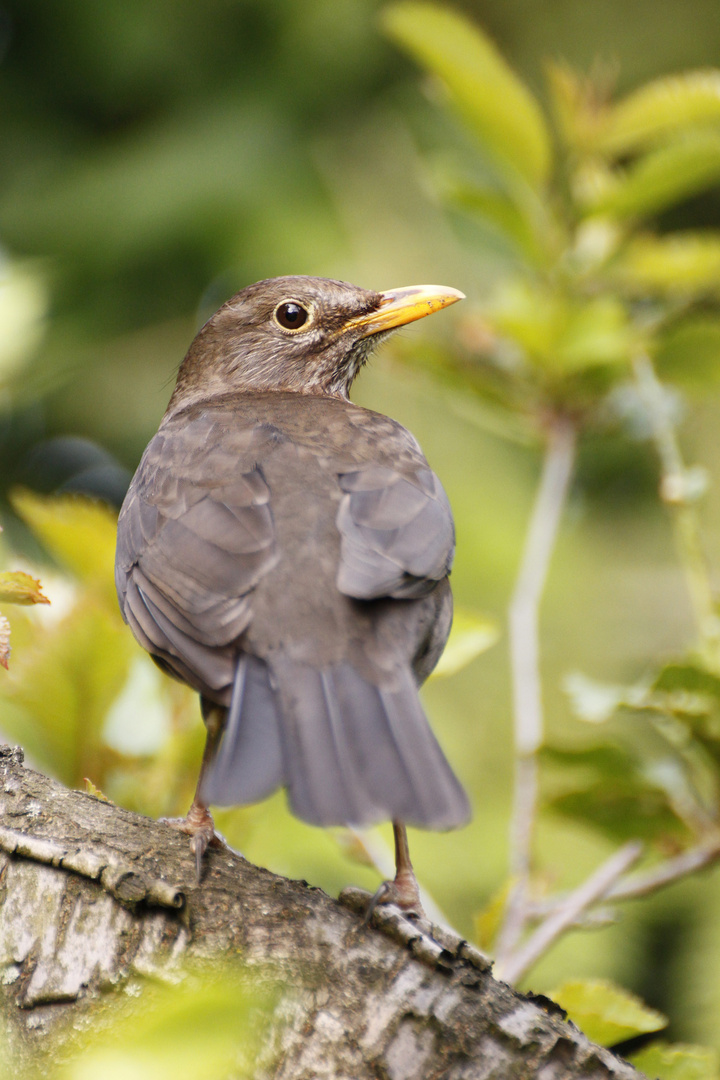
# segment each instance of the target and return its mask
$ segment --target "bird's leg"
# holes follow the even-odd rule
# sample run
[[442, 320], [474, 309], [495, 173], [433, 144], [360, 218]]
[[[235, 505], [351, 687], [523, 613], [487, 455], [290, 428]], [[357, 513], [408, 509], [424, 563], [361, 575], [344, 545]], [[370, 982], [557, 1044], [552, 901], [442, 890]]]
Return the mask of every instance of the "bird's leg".
[[364, 922], [368, 922], [377, 905], [391, 903], [395, 904], [408, 914], [423, 917], [425, 914], [421, 904], [419, 888], [410, 858], [407, 832], [403, 822], [393, 820], [396, 872], [394, 880], [383, 882], [370, 901], [365, 916]]
[[222, 842], [216, 835], [213, 819], [204, 800], [200, 794], [206, 772], [215, 754], [216, 747], [224, 727], [227, 709], [221, 706], [203, 699], [202, 704], [203, 717], [207, 731], [206, 741], [198, 780], [193, 801], [184, 819], [171, 820], [167, 822], [190, 836], [190, 847], [196, 858], [197, 881], [201, 880], [203, 855], [210, 843], [221, 844]]

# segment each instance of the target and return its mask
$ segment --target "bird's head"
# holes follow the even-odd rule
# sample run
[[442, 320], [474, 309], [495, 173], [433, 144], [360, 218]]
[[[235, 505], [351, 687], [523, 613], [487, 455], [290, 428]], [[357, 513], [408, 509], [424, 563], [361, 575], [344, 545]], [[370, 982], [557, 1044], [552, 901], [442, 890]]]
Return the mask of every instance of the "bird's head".
[[238, 292], [210, 318], [195, 338], [181, 366], [170, 408], [182, 407], [195, 400], [230, 391], [279, 391], [329, 395], [346, 399], [353, 380], [373, 346], [389, 332], [464, 298], [458, 290], [439, 286], [413, 286], [381, 292], [368, 291], [343, 282], [303, 276], [290, 276], [261, 281]]

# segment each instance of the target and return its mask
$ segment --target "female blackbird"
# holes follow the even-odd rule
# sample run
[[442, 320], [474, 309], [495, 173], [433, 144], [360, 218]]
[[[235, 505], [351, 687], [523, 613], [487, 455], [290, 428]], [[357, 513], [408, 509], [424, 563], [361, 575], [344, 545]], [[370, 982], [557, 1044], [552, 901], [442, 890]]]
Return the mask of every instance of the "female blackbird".
[[403, 823], [440, 829], [461, 825], [469, 816], [468, 801], [430, 730], [417, 690], [436, 663], [449, 633], [453, 605], [448, 579], [454, 548], [453, 520], [446, 496], [412, 435], [392, 419], [351, 404], [347, 392], [371, 349], [387, 332], [464, 298], [457, 290], [427, 285], [373, 293], [336, 280], [286, 276], [253, 284], [230, 299], [200, 330], [183, 361], [167, 411], [136, 472], [119, 516], [115, 579], [122, 613], [137, 639], [164, 670], [198, 690], [208, 735], [194, 803], [181, 827], [191, 835], [198, 866], [214, 832], [208, 805], [251, 803], [285, 785], [292, 812], [314, 825], [365, 824], [391, 818], [395, 828], [397, 875], [377, 899], [421, 911]]

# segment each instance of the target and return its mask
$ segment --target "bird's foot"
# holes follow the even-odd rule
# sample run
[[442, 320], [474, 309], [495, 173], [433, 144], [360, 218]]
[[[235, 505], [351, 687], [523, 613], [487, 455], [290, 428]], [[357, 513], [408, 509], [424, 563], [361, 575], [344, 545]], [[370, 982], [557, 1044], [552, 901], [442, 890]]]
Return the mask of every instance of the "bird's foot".
[[393, 881], [386, 881], [381, 884], [369, 902], [363, 921], [364, 925], [368, 924], [377, 906], [391, 903], [397, 905], [406, 916], [413, 918], [426, 918], [421, 902], [419, 888], [417, 880], [412, 870], [400, 870]]
[[165, 823], [190, 836], [190, 848], [195, 856], [197, 881], [200, 882], [202, 874], [202, 863], [205, 852], [209, 846], [219, 847], [224, 846], [224, 841], [215, 831], [213, 818], [206, 807], [193, 803], [190, 808], [186, 817], [173, 819], [168, 818], [160, 819]]

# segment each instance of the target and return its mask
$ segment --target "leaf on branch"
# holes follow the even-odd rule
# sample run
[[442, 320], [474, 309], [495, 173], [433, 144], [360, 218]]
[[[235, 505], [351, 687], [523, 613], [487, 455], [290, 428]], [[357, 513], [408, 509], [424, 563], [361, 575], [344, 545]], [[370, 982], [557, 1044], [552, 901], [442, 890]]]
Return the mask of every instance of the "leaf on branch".
[[720, 179], [720, 131], [701, 130], [688, 133], [683, 137], [649, 152], [630, 167], [623, 177], [618, 175], [614, 186], [602, 195], [592, 208], [594, 212], [604, 212], [623, 217], [644, 217], [658, 213], [715, 185]]
[[649, 83], [627, 96], [608, 112], [599, 143], [601, 149], [614, 154], [626, 154], [694, 126], [720, 123], [720, 70], [707, 69], [662, 78]]
[[675, 381], [686, 387], [704, 390], [710, 385], [720, 381], [720, 320], [710, 315], [697, 315], [687, 317], [670, 328], [655, 341], [652, 351], [654, 361], [661, 377]]
[[84, 777], [85, 791], [89, 794], [102, 801], [111, 804], [112, 800], [105, 795], [100, 788], [97, 787], [89, 777]]
[[[567, 1012], [568, 1016], [591, 1040], [608, 1047], [638, 1035], [654, 1032], [667, 1026], [668, 1020], [664, 1015], [644, 1004], [638, 997], [609, 981], [598, 979], [566, 981], [547, 995]], [[649, 1075], [657, 1075], [651, 1071]]]
[[681, 692], [692, 694], [710, 696], [720, 700], [720, 677], [698, 663], [668, 663], [660, 672], [653, 684], [653, 689], [668, 692]]
[[629, 688], [621, 685], [605, 684], [589, 678], [581, 673], [574, 672], [567, 675], [564, 680], [563, 687], [569, 698], [574, 715], [585, 722], [597, 724], [608, 721], [627, 699]]
[[717, 1080], [720, 1076], [720, 1062], [717, 1051], [711, 1048], [688, 1044], [670, 1044], [663, 1040], [658, 1040], [629, 1057], [630, 1063], [649, 1077], [655, 1077], [659, 1080]]
[[633, 349], [634, 334], [623, 306], [619, 300], [611, 297], [598, 297], [581, 300], [565, 296], [541, 283], [515, 277], [503, 283], [488, 306], [487, 317], [496, 330], [522, 346], [531, 362], [545, 372], [554, 376], [570, 375], [594, 368], [628, 363]]
[[114, 1004], [101, 1024], [87, 1030], [79, 1041], [79, 1049], [68, 1058], [61, 1074], [68, 1080], [89, 1080], [96, 1077], [118, 1078], [131, 1076], [136, 1080], [177, 1080], [182, 1077], [191, 1077], [195, 1080], [215, 1080], [220, 1076], [251, 1077], [255, 1075], [270, 1015], [277, 996], [277, 989], [264, 974], [262, 979], [243, 977], [243, 968], [229, 965], [217, 972], [185, 973], [183, 980], [173, 985], [144, 983], [139, 999]]
[[6, 735], [22, 740], [27, 751], [42, 768], [49, 768], [69, 786], [77, 785], [89, 773], [102, 779], [101, 757], [107, 754], [102, 737], [105, 718], [126, 680], [131, 659], [138, 655], [138, 649], [123, 625], [120, 614], [86, 593], [63, 620], [40, 633], [32, 643], [25, 645], [13, 666], [13, 677], [6, 689], [6, 697], [17, 707], [3, 717]]
[[113, 570], [116, 539], [117, 516], [107, 505], [79, 495], [41, 496], [26, 490], [15, 490], [11, 497], [12, 505], [18, 514], [54, 557], [80, 580], [98, 587], [115, 607], [116, 602]]
[[542, 756], [548, 763], [563, 766], [563, 772], [555, 782], [556, 791], [545, 799], [545, 807], [567, 818], [590, 826], [617, 842], [640, 839], [666, 846], [685, 846], [691, 837], [688, 828], [674, 807], [685, 791], [685, 779], [676, 760], [668, 755], [659, 760], [645, 761], [623, 746], [606, 744], [570, 750], [551, 746], [543, 747]]
[[9, 602], [22, 605], [43, 604], [49, 604], [50, 600], [42, 594], [40, 581], [22, 571], [0, 572], [0, 602]]
[[502, 926], [510, 893], [515, 883], [512, 878], [508, 878], [500, 888], [493, 894], [485, 907], [473, 917], [476, 940], [482, 950], [491, 952], [494, 947], [497, 936]]
[[708, 232], [681, 232], [661, 237], [646, 234], [635, 237], [625, 248], [615, 264], [614, 274], [623, 285], [639, 293], [653, 293], [683, 295], [720, 294], [720, 234]]
[[633, 685], [608, 684], [592, 679], [579, 672], [571, 672], [564, 678], [563, 687], [569, 698], [573, 712], [578, 719], [595, 724], [605, 723], [623, 706], [631, 708], [642, 708], [646, 706], [649, 687], [645, 682]]
[[458, 672], [478, 656], [496, 643], [500, 635], [498, 624], [488, 617], [462, 608], [456, 608], [453, 617], [453, 624], [449, 639], [440, 660], [432, 674], [436, 677], [448, 676]]
[[382, 20], [386, 32], [432, 74], [439, 77], [447, 89], [450, 99], [467, 125], [496, 159], [534, 186], [540, 186], [548, 177], [551, 160], [551, 144], [545, 120], [536, 99], [511, 69], [488, 36], [475, 24], [457, 12], [427, 2], [400, 2], [386, 8]]
[[444, 183], [442, 193], [445, 201], [478, 219], [495, 232], [511, 251], [533, 265], [542, 263], [544, 255], [537, 222], [526, 205], [512, 194], [486, 187], [481, 187], [465, 182]]
[[[579, 719], [592, 723], [605, 723], [621, 708], [644, 712], [653, 712], [686, 718], [707, 714], [711, 707], [708, 697], [709, 682], [702, 683], [691, 679], [683, 686], [679, 680], [675, 686], [663, 681], [661, 677], [653, 683], [643, 681], [631, 686], [604, 684], [591, 679], [579, 673], [572, 673], [565, 678], [564, 687], [569, 696], [574, 713]], [[683, 666], [669, 665], [669, 669]]]
[[[675, 715], [681, 715], [687, 724], [688, 734], [699, 743], [716, 763], [720, 761], [720, 678], [699, 662], [669, 663], [661, 670], [654, 683], [654, 692], [665, 696], [675, 707]], [[684, 714], [680, 714], [677, 704], [686, 701], [697, 704], [695, 710], [686, 709]]]

